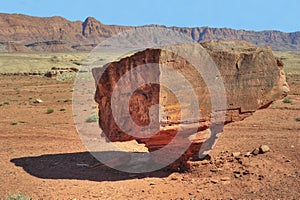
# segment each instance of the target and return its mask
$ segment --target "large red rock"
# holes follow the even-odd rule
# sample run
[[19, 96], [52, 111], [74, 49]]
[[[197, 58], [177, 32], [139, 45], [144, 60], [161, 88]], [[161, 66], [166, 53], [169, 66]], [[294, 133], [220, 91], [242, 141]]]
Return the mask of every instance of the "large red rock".
[[[203, 78], [195, 70], [192, 64], [176, 53], [160, 48], [155, 48], [142, 51], [118, 61], [107, 64], [105, 71], [101, 68], [92, 71], [98, 81], [95, 99], [99, 106], [99, 125], [110, 141], [124, 141], [135, 140], [140, 143], [144, 143], [150, 152], [163, 148], [178, 134], [180, 125], [184, 124], [188, 127], [179, 133], [177, 144], [179, 149], [188, 139], [191, 143], [181, 158], [171, 166], [175, 168], [187, 168], [186, 161], [198, 159], [199, 151], [204, 140], [209, 134], [212, 123], [212, 104], [208, 88]], [[288, 88], [283, 70], [283, 63], [273, 55], [271, 48], [267, 47], [255, 47], [246, 42], [218, 42], [212, 41], [200, 44], [188, 44], [170, 47], [187, 53], [190, 49], [194, 52], [204, 47], [216, 65], [222, 77], [226, 93], [227, 109], [224, 123], [228, 123], [242, 120], [259, 109], [268, 107], [273, 101], [286, 95]], [[162, 70], [162, 65], [167, 65], [180, 72], [192, 85], [193, 89], [196, 93], [200, 117], [189, 121], [181, 121], [181, 117], [190, 114], [189, 105], [181, 105], [173, 92], [158, 84], [145, 84], [137, 88], [132, 95], [128, 93], [134, 86], [136, 82], [148, 83], [154, 80], [159, 82], [163, 79], [172, 79], [167, 72]], [[158, 129], [156, 133], [148, 137], [143, 137], [139, 133], [146, 126], [151, 124], [151, 120], [158, 120], [158, 124], [153, 124], [152, 130]], [[126, 97], [129, 101], [129, 105], [124, 104], [116, 106], [120, 109], [114, 113], [112, 102], [122, 102]], [[113, 93], [118, 83], [126, 74], [128, 75], [121, 86], [120, 92], [115, 94], [113, 99]], [[152, 69], [145, 75], [139, 75], [141, 65]], [[157, 107], [151, 110], [156, 103], [164, 106], [164, 113]], [[185, 95], [185, 88], [178, 88], [178, 95]], [[116, 123], [115, 116], [122, 119], [121, 125]], [[141, 129], [136, 129], [130, 121], [134, 122]], [[182, 83], [179, 79], [175, 82]], [[160, 65], [152, 65], [156, 62]], [[173, 151], [176, 151], [176, 144]], [[102, 74], [101, 79], [98, 74]]]

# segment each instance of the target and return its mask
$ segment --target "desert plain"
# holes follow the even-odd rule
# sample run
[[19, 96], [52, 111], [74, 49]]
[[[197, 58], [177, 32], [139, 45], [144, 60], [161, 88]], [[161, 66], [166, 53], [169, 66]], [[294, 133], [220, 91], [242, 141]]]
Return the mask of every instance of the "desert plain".
[[[210, 155], [210, 159], [193, 162], [191, 171], [181, 173], [161, 170], [145, 174], [130, 174], [112, 169], [104, 165], [96, 168], [89, 168], [84, 165], [92, 165], [99, 162], [90, 155], [77, 133], [72, 116], [72, 98], [74, 77], [60, 78], [49, 78], [42, 75], [22, 75], [23, 72], [36, 71], [45, 72], [54, 66], [61, 67], [77, 67], [87, 54], [83, 53], [29, 53], [0, 53], [0, 152], [1, 156], [0, 165], [0, 200], [20, 196], [35, 199], [151, 199], [287, 199], [300, 199], [300, 79], [300, 52], [294, 50], [288, 52], [274, 52], [285, 64], [284, 68], [290, 89], [288, 96], [273, 102], [268, 108], [256, 111], [253, 115], [242, 121], [226, 125], [216, 145]], [[249, 153], [262, 145], [267, 145], [271, 150], [262, 154], [254, 155]]]

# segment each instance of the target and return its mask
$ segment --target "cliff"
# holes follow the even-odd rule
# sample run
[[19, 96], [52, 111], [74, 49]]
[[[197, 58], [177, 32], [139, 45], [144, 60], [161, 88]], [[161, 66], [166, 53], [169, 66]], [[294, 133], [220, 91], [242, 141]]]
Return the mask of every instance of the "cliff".
[[[0, 52], [59, 52], [82, 51], [89, 51], [100, 42], [112, 36], [125, 30], [133, 29], [134, 27], [127, 26], [107, 25], [103, 24], [92, 17], [88, 17], [84, 22], [80, 21], [69, 21], [61, 17], [47, 17], [43, 18], [17, 14], [0, 14]], [[165, 28], [169, 28], [186, 34], [194, 40], [198, 42], [202, 42], [210, 40], [244, 40], [258, 46], [270, 46], [275, 50], [300, 50], [300, 32], [288, 33], [277, 31], [263, 31], [257, 32], [253, 31], [237, 30], [226, 28], [218, 28], [200, 27], [190, 28], [168, 27], [160, 26]]]

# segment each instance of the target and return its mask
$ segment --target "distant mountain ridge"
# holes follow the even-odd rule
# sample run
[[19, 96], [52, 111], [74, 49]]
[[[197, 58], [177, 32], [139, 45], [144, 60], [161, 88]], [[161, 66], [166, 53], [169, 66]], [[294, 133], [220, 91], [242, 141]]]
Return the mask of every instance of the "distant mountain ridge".
[[[54, 17], [36, 17], [19, 14], [6, 14], [0, 13], [0, 52], [61, 52], [84, 51], [91, 51], [97, 44], [106, 39], [125, 30], [133, 29], [133, 26], [129, 26], [107, 25], [103, 24], [92, 17], [88, 17], [84, 22], [80, 21], [70, 21], [64, 18], [56, 16]], [[194, 40], [200, 42], [211, 40], [244, 40], [258, 46], [271, 46], [275, 50], [300, 50], [300, 31], [288, 33], [277, 31], [252, 31], [238, 30], [227, 28], [221, 28], [199, 27], [194, 28], [174, 27], [169, 27], [154, 25], [148, 25], [167, 28], [188, 34]]]

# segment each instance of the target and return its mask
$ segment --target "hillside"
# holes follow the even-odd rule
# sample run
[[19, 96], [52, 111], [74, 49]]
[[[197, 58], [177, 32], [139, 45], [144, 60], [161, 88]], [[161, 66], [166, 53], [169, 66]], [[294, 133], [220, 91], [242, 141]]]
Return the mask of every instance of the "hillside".
[[[35, 17], [19, 14], [0, 14], [0, 52], [61, 52], [84, 51], [89, 51], [100, 42], [122, 31], [135, 28], [128, 26], [106, 25], [98, 21], [94, 18], [88, 17], [84, 22], [80, 21], [70, 21], [59, 16], [42, 18], [40, 17]], [[253, 31], [237, 30], [226, 28], [194, 27], [196, 28], [165, 27], [163, 26], [152, 25], [150, 26], [168, 28], [185, 33], [197, 42], [201, 42], [211, 40], [244, 40], [258, 46], [270, 46], [275, 50], [300, 50], [300, 31], [291, 33], [286, 33], [278, 31], [263, 31], [257, 32]]]

